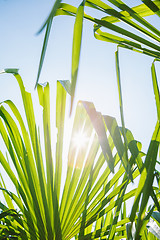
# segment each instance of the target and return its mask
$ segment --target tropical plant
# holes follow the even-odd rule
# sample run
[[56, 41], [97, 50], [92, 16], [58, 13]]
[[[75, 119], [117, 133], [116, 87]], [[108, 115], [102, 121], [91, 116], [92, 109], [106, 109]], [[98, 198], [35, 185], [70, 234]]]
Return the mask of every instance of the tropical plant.
[[[0, 132], [6, 147], [7, 153], [7, 159], [1, 151], [0, 158], [1, 164], [8, 175], [16, 190], [14, 193], [5, 189], [3, 177], [1, 183], [1, 190], [3, 191], [7, 206], [1, 205], [2, 212], [1, 225], [1, 231], [2, 239], [11, 235], [16, 236], [20, 239], [70, 239], [77, 236], [80, 239], [92, 239], [107, 237], [119, 239], [127, 236], [125, 224], [130, 221], [125, 212], [125, 202], [135, 195], [136, 189], [126, 190], [132, 180], [136, 178], [140, 172], [137, 166], [136, 161], [142, 164], [140, 149], [141, 145], [133, 139], [131, 132], [128, 129], [126, 133], [127, 143], [131, 153], [127, 164], [125, 153], [125, 148], [121, 131], [114, 118], [107, 116], [103, 116], [96, 111], [93, 104], [86, 102], [79, 102], [77, 107], [68, 154], [68, 160], [63, 159], [63, 140], [66, 96], [66, 92], [63, 86], [69, 90], [70, 84], [66, 81], [57, 83], [56, 117], [57, 137], [55, 157], [53, 153], [51, 137], [50, 114], [49, 84], [37, 86], [39, 101], [43, 109], [43, 125], [45, 157], [43, 155], [43, 147], [35, 120], [31, 96], [25, 89], [19, 74], [13, 69], [6, 69], [5, 72], [13, 73], [19, 84], [23, 101], [28, 126], [28, 130], [19, 112], [14, 103], [8, 100], [1, 104], [0, 109], [1, 123]], [[76, 133], [88, 135], [83, 146], [77, 146], [75, 143]], [[67, 169], [66, 174], [63, 167], [64, 161], [67, 161]], [[64, 185], [62, 175], [67, 174]], [[123, 213], [119, 219], [119, 216], [123, 204]], [[101, 144], [102, 151], [99, 147], [98, 137]], [[7, 110], [8, 105], [12, 113]], [[12, 170], [12, 165], [14, 165], [14, 170]], [[17, 211], [20, 211], [20, 215], [18, 215]], [[129, 168], [130, 165], [130, 172], [127, 172]], [[115, 171], [114, 175], [111, 173]], [[13, 217], [15, 213], [16, 218]]]
[[[55, 16], [61, 15], [74, 16], [75, 20], [73, 40], [72, 63], [71, 83], [72, 105], [73, 101], [78, 69], [82, 35], [83, 23], [84, 18], [94, 23], [93, 29], [95, 38], [104, 41], [117, 44], [118, 48], [121, 47], [147, 55], [154, 58], [151, 70], [157, 108], [158, 120], [159, 122], [159, 92], [154, 63], [155, 61], [159, 61], [160, 57], [160, 48], [159, 44], [160, 40], [160, 32], [154, 23], [152, 24], [148, 21], [147, 21], [145, 17], [155, 14], [158, 21], [160, 16], [160, 1], [141, 1], [143, 4], [135, 6], [135, 3], [128, 2], [127, 4], [120, 0], [110, 0], [106, 1], [96, 0], [85, 0], [87, 1], [82, 1], [78, 8], [57, 0], [51, 12], [40, 31], [41, 31], [46, 27], [46, 37], [43, 44], [43, 52], [42, 50], [37, 80], [38, 81], [44, 58], [50, 32], [50, 27]], [[140, 202], [140, 196], [143, 195], [142, 200], [142, 206], [139, 210], [139, 218], [136, 232], [136, 238], [138, 238], [139, 233], [142, 228], [142, 223], [145, 217], [143, 215], [150, 195], [150, 191], [146, 182], [146, 194], [143, 193], [145, 187], [143, 181], [147, 180], [147, 176], [151, 173], [152, 177], [151, 183], [153, 184], [155, 165], [152, 160], [152, 170], [148, 170], [144, 173], [149, 166], [145, 167], [142, 172], [139, 184], [139, 187], [142, 186], [141, 190], [137, 190], [135, 200], [130, 217], [131, 221], [135, 220], [135, 208], [138, 209], [138, 205]], [[127, 158], [127, 149], [125, 128], [123, 111], [122, 96], [119, 65], [118, 50], [116, 53], [116, 61], [117, 75], [119, 94], [120, 107], [122, 126], [122, 133], [124, 138], [124, 142], [126, 154], [126, 160]], [[155, 151], [157, 157], [158, 144], [159, 140], [154, 139], [154, 135], [150, 146], [152, 153]], [[91, 8], [95, 10], [92, 17], [84, 12], [84, 8], [87, 12], [87, 8]], [[101, 18], [93, 17], [95, 12], [100, 12], [105, 15]], [[158, 124], [154, 132], [156, 133], [157, 130], [157, 139], [158, 137]], [[149, 157], [150, 161], [152, 158], [150, 155]], [[156, 157], [153, 158], [156, 162]], [[152, 147], [153, 142], [154, 142], [154, 146]], [[105, 29], [108, 32], [104, 32]]]
[[[142, 157], [145, 155], [141, 152], [141, 144], [134, 140], [132, 133], [127, 129], [118, 127], [115, 117], [103, 116], [96, 111], [92, 103], [82, 101], [78, 103], [72, 131], [68, 154], [64, 156], [65, 143], [64, 139], [65, 121], [66, 90], [70, 92], [70, 81], [57, 81], [56, 113], [56, 117], [57, 139], [55, 148], [52, 148], [53, 144], [50, 119], [50, 93], [49, 84], [42, 85], [38, 84], [37, 89], [40, 104], [43, 110], [43, 130], [44, 146], [41, 140], [41, 132], [36, 124], [31, 95], [25, 89], [21, 78], [16, 69], [7, 69], [2, 72], [11, 73], [17, 78], [20, 89], [26, 116], [27, 126], [22, 118], [20, 113], [12, 101], [8, 100], [1, 103], [0, 110], [0, 132], [7, 151], [6, 158], [0, 150], [0, 162], [15, 188], [15, 192], [6, 189], [3, 176], [1, 178], [1, 186], [6, 202], [6, 207], [3, 203], [0, 206], [2, 210], [0, 227], [1, 235], [1, 239], [13, 238], [22, 239], [71, 239], [75, 236], [75, 239], [128, 239], [132, 237], [132, 226], [136, 223], [136, 240], [141, 234], [145, 240], [143, 233], [148, 231], [146, 226], [154, 210], [160, 210], [157, 189], [153, 187], [154, 167], [158, 150], [159, 142], [159, 121], [157, 124], [143, 165]], [[131, 199], [135, 198], [130, 217], [128, 217], [126, 206]], [[154, 202], [153, 206], [148, 212], [145, 212], [150, 194]], [[138, 188], [132, 188], [132, 182], [141, 174]], [[76, 145], [76, 135], [83, 137], [83, 145]], [[153, 230], [150, 225], [147, 225], [153, 240]], [[67, 161], [67, 170], [63, 166]], [[157, 88], [155, 87], [155, 95], [157, 96]], [[143, 195], [141, 203], [139, 197]], [[156, 77], [155, 82], [154, 86], [156, 86]]]
[[[4, 194], [5, 204], [0, 203], [0, 229], [1, 239], [68, 239], [160, 239], [159, 223], [160, 225], [159, 184], [160, 174], [156, 168], [158, 151], [160, 139], [160, 104], [158, 84], [154, 62], [160, 60], [159, 31], [143, 18], [154, 13], [160, 16], [159, 1], [143, 1], [144, 4], [130, 8], [120, 0], [109, 0], [113, 7], [99, 0], [82, 1], [78, 8], [56, 0], [50, 14], [41, 30], [46, 26], [46, 32], [41, 57], [36, 85], [43, 118], [43, 127], [39, 128], [36, 123], [34, 110], [31, 95], [26, 91], [17, 69], [6, 69], [2, 72], [13, 74], [17, 80], [20, 88], [26, 119], [22, 119], [22, 115], [12, 101], [8, 100], [0, 104], [0, 133], [6, 149], [6, 155], [0, 150], [0, 162], [16, 191], [8, 191], [5, 185], [5, 179], [1, 175], [0, 188]], [[141, 152], [141, 143], [135, 140], [132, 134], [125, 126], [119, 65], [118, 50], [116, 52], [116, 66], [120, 108], [122, 126], [119, 127], [115, 118], [98, 113], [93, 104], [85, 101], [80, 101], [77, 106], [68, 151], [65, 147], [66, 115], [66, 91], [71, 95], [71, 111], [73, 103], [78, 71], [83, 25], [83, 17], [94, 23], [94, 34], [97, 39], [118, 44], [118, 47], [124, 47], [130, 50], [137, 51], [155, 58], [152, 65], [152, 78], [157, 110], [158, 119], [147, 153]], [[55, 108], [56, 122], [54, 129], [50, 121], [50, 91], [49, 84], [40, 85], [38, 82], [44, 58], [50, 32], [53, 17], [59, 15], [76, 16], [74, 30], [72, 60], [71, 82], [67, 81], [57, 81], [57, 87], [56, 110]], [[83, 10], [86, 6], [109, 15], [99, 19], [87, 15]], [[123, 37], [100, 31], [102, 26], [124, 36]], [[119, 20], [139, 32], [127, 31], [125, 26], [119, 26]], [[77, 134], [82, 137], [82, 146], [76, 144]], [[56, 142], [52, 140], [53, 132], [57, 133]], [[133, 202], [129, 215], [127, 205]], [[137, 178], [138, 186], [132, 185]], [[152, 198], [152, 203], [149, 207], [149, 199]], [[157, 185], [153, 182], [157, 178]]]
[[[144, 18], [144, 17], [156, 14], [157, 18], [160, 17], [160, 4], [159, 0], [152, 1], [150, 0], [141, 0], [142, 4], [136, 6], [130, 7], [131, 4], [134, 4], [131, 1], [126, 4], [120, 0], [109, 0], [105, 2], [98, 0], [83, 0], [78, 8], [71, 5], [67, 3], [61, 3], [61, 0], [56, 0], [47, 19], [40, 30], [39, 33], [46, 28], [46, 31], [42, 49], [38, 72], [36, 84], [37, 85], [40, 75], [44, 59], [52, 24], [54, 17], [61, 15], [71, 16], [75, 17], [75, 22], [73, 36], [72, 58], [71, 75], [71, 96], [72, 94], [71, 109], [73, 102], [79, 66], [80, 55], [81, 45], [83, 26], [83, 20], [84, 18], [94, 23], [93, 28], [94, 35], [96, 39], [116, 44], [121, 47], [144, 54], [155, 58], [160, 59], [160, 48], [159, 44], [160, 40], [160, 31], [152, 24]], [[87, 12], [87, 8], [94, 9], [92, 17], [84, 12], [84, 8]], [[96, 12], [104, 14], [104, 18], [99, 19], [93, 15], [97, 16]], [[105, 29], [107, 32], [102, 31], [101, 29]]]

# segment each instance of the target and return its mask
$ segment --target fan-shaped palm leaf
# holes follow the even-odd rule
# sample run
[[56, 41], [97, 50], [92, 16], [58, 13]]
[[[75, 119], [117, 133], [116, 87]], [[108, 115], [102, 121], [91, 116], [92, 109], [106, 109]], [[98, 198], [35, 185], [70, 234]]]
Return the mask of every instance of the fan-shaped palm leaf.
[[[120, 239], [121, 236], [126, 236], [125, 224], [131, 220], [124, 214], [119, 218], [123, 203], [135, 195], [136, 189], [128, 190], [130, 180], [126, 171], [124, 162], [125, 158], [125, 148], [121, 128], [118, 127], [116, 120], [108, 116], [103, 116], [95, 110], [94, 105], [88, 102], [79, 102], [77, 108], [73, 126], [68, 154], [64, 156], [64, 144], [66, 91], [63, 87], [70, 90], [70, 83], [66, 81], [57, 83], [56, 116], [56, 122], [57, 134], [56, 147], [53, 148], [52, 136], [50, 118], [50, 91], [49, 84], [39, 85], [37, 87], [39, 102], [43, 110], [43, 130], [44, 146], [40, 139], [40, 135], [35, 119], [35, 114], [30, 93], [26, 92], [21, 78], [17, 71], [12, 69], [7, 69], [3, 72], [13, 73], [17, 80], [20, 87], [27, 123], [27, 127], [20, 113], [14, 103], [8, 100], [1, 103], [0, 110], [0, 133], [5, 144], [9, 161], [0, 151], [0, 160], [1, 164], [8, 175], [16, 190], [14, 193], [5, 189], [4, 182], [1, 183], [1, 189], [6, 197], [13, 200], [6, 203], [21, 212], [21, 220], [15, 225], [20, 239], [71, 239], [76, 236], [80, 239], [94, 239], [99, 238], [103, 239], [104, 236]], [[128, 162], [131, 168], [133, 180], [138, 176], [140, 172], [137, 166], [136, 162], [142, 161], [139, 147], [129, 130], [126, 130], [126, 138], [127, 150], [129, 155]], [[87, 137], [81, 146], [75, 145], [75, 140], [77, 133], [85, 134]], [[97, 120], [93, 124], [93, 112]], [[67, 163], [67, 169], [64, 168], [65, 160]], [[9, 163], [14, 164], [14, 171]], [[115, 171], [114, 176], [111, 170]]]

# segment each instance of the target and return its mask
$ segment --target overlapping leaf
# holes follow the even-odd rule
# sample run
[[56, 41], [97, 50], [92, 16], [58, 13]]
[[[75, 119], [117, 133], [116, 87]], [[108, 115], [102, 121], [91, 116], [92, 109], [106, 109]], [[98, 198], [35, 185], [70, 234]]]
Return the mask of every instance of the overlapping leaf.
[[[6, 198], [8, 205], [16, 206], [21, 212], [23, 223], [19, 229], [20, 237], [22, 240], [25, 232], [26, 239], [71, 239], [76, 236], [80, 239], [87, 239], [108, 237], [112, 236], [118, 239], [123, 236], [126, 236], [125, 223], [130, 221], [125, 214], [120, 220], [119, 216], [123, 203], [134, 196], [136, 190], [127, 191], [127, 188], [130, 183], [124, 164], [120, 164], [125, 160], [121, 147], [124, 149], [123, 137], [120, 128], [116, 124], [116, 131], [112, 126], [112, 122], [110, 117], [101, 115], [96, 112], [93, 104], [86, 102], [79, 102], [77, 108], [73, 126], [67, 160], [63, 158], [63, 154], [65, 142], [64, 137], [66, 93], [64, 86], [69, 90], [71, 85], [66, 82], [57, 82], [56, 118], [57, 140], [55, 147], [56, 151], [53, 151], [50, 117], [50, 103], [49, 84], [39, 85], [37, 87], [40, 105], [42, 106], [43, 122], [43, 129], [44, 147], [42, 144], [35, 120], [31, 95], [25, 89], [22, 80], [17, 71], [8, 68], [5, 72], [13, 73], [19, 84], [21, 92], [28, 126], [26, 126], [16, 106], [9, 100], [2, 103], [0, 107], [1, 125], [0, 132], [5, 145], [9, 160], [14, 166], [15, 170], [13, 170], [2, 152], [0, 152], [0, 162], [16, 189], [15, 194], [3, 188], [0, 188], [10, 200]], [[133, 166], [139, 157], [141, 158], [136, 142], [135, 145], [127, 144], [127, 150], [134, 154], [130, 155], [128, 162], [131, 168], [133, 180], [139, 175], [140, 171]], [[83, 146], [77, 146], [75, 143], [76, 134], [80, 132], [86, 135]], [[93, 113], [97, 115], [99, 120], [94, 122]], [[64, 161], [67, 161], [67, 170], [63, 168]], [[113, 177], [111, 170], [116, 169], [115, 175]], [[119, 134], [118, 138], [113, 134]], [[19, 223], [13, 227], [17, 228]], [[89, 110], [91, 106], [93, 111]], [[7, 109], [10, 108], [11, 112]]]
[[[56, 1], [54, 6], [49, 16], [45, 22], [41, 30], [46, 26], [46, 33], [42, 50], [38, 74], [37, 79], [37, 84], [41, 71], [50, 32], [52, 22], [54, 17], [60, 15], [74, 16], [76, 18], [75, 22], [73, 40], [72, 62], [71, 85], [71, 96], [72, 94], [71, 109], [72, 107], [77, 79], [78, 68], [82, 37], [82, 32], [83, 18], [95, 23], [94, 28], [94, 34], [97, 39], [118, 44], [119, 46], [135, 51], [148, 55], [153, 57], [160, 58], [160, 49], [159, 45], [160, 39], [160, 30], [144, 18], [144, 17], [155, 14], [159, 17], [160, 15], [160, 4], [158, 0], [152, 1], [142, 1], [142, 5], [130, 7], [130, 6], [119, 0], [109, 0], [106, 2], [99, 0], [88, 0], [82, 2], [78, 8], [77, 8], [66, 3], [61, 3], [61, 1]], [[94, 8], [97, 12], [101, 12], [107, 16], [100, 19], [90, 16], [84, 13], [84, 6], [91, 8]], [[109, 32], [101, 32], [101, 26], [113, 32], [113, 35]], [[117, 25], [116, 22], [120, 22], [122, 24]]]

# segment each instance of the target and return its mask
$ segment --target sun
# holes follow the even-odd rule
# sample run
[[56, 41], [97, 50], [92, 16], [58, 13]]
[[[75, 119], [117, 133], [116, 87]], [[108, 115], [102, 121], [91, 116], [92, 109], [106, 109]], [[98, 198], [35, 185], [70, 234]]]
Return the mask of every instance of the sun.
[[75, 133], [73, 137], [72, 141], [74, 145], [77, 149], [81, 149], [85, 146], [88, 141], [88, 138], [86, 133], [82, 131], [78, 131], [80, 132]]

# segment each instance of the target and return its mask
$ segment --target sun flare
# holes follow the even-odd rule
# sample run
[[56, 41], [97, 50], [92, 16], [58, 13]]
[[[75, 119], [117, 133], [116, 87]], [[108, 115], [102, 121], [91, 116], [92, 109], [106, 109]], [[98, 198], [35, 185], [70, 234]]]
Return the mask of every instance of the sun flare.
[[79, 149], [83, 148], [88, 141], [88, 138], [85, 132], [81, 131], [80, 131], [76, 133], [73, 138], [73, 143], [75, 147]]

